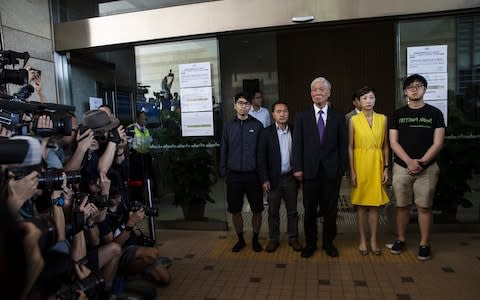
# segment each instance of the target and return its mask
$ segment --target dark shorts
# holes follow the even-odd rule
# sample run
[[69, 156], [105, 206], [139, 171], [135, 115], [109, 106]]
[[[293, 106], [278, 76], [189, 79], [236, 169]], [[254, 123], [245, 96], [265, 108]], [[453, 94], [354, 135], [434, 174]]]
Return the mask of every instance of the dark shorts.
[[127, 247], [123, 249], [122, 254], [119, 261], [119, 271], [124, 271], [127, 266], [135, 259], [137, 250], [139, 247], [140, 246], [132, 245], [131, 246], [127, 246]]
[[260, 213], [264, 210], [263, 203], [263, 191], [256, 172], [230, 172], [227, 176], [226, 180], [227, 190], [227, 197], [228, 211], [231, 213], [238, 213], [242, 211], [244, 200], [244, 195], [246, 194], [252, 213]]
[[99, 272], [99, 264], [98, 251], [98, 247], [88, 249], [86, 257], [88, 261], [87, 261], [86, 265], [90, 270], [95, 272]]

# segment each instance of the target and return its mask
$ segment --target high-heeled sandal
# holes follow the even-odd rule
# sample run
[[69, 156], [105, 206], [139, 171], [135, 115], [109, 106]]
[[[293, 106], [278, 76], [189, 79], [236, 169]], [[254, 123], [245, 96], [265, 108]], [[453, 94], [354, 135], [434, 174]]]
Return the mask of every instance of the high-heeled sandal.
[[367, 250], [369, 249], [361, 250], [363, 249], [359, 249], [359, 254], [362, 256], [367, 256], [369, 251]]
[[383, 255], [382, 254], [380, 249], [371, 249], [371, 251], [374, 255], [379, 256]]

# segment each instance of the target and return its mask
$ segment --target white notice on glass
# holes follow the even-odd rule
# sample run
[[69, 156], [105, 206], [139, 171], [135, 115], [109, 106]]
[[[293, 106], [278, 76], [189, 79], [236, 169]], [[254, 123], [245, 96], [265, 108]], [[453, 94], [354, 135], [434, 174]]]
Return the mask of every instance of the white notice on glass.
[[99, 108], [103, 103], [103, 99], [102, 98], [94, 97], [89, 97], [89, 109], [91, 110], [95, 110]]
[[428, 87], [424, 96], [424, 100], [441, 100], [448, 99], [448, 80], [447, 73], [432, 73], [428, 74], [419, 74], [424, 76], [428, 83]]
[[182, 136], [213, 136], [214, 132], [213, 119], [213, 111], [207, 112], [191, 112], [187, 113], [181, 112], [182, 131]]
[[181, 88], [200, 87], [211, 86], [211, 67], [210, 62], [201, 62], [203, 63], [179, 64], [179, 82]]
[[210, 111], [212, 111], [212, 87], [199, 87], [197, 88], [182, 88], [180, 91], [181, 107], [181, 111], [184, 112]]
[[447, 45], [438, 45], [434, 46], [407, 47], [407, 73], [412, 74], [419, 73], [417, 74], [432, 73], [442, 73], [447, 72]]
[[447, 100], [434, 100], [436, 101], [430, 100], [432, 101], [426, 101], [424, 102], [435, 107], [439, 109], [443, 114], [445, 125], [446, 126], [447, 126], [448, 116], [448, 104]]

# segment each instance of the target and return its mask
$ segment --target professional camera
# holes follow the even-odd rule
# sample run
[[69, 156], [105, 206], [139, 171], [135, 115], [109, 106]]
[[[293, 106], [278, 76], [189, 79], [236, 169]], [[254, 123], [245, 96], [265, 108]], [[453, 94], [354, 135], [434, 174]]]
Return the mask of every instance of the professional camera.
[[[71, 116], [64, 112], [75, 112], [75, 106], [60, 105], [51, 103], [25, 102], [26, 99], [34, 92], [34, 88], [28, 83], [29, 77], [29, 71], [23, 68], [18, 70], [4, 68], [9, 65], [14, 66], [19, 64], [19, 59], [23, 61], [24, 68], [30, 56], [28, 52], [21, 53], [9, 50], [5, 51], [0, 51], [0, 84], [10, 83], [24, 86], [17, 92], [12, 95], [0, 94], [0, 125], [11, 131], [13, 136], [18, 135], [27, 135], [31, 126], [35, 134], [44, 137], [59, 134], [67, 136], [72, 134], [72, 123]], [[42, 115], [48, 115], [52, 121], [53, 125], [53, 129], [48, 129], [38, 128], [38, 117]], [[41, 70], [31, 69], [36, 76], [40, 76]]]
[[[11, 131], [13, 136], [18, 135], [27, 135], [31, 124], [32, 129], [35, 134], [43, 137], [55, 135], [60, 135], [69, 136], [72, 132], [72, 117], [70, 113], [76, 111], [74, 106], [47, 103], [29, 102], [27, 103], [2, 99], [0, 99], [0, 125], [1, 125]], [[49, 116], [53, 124], [53, 128], [38, 128], [38, 118], [43, 115]]]
[[76, 194], [76, 205], [80, 205], [84, 198], [88, 196], [88, 203], [90, 203], [94, 204], [97, 208], [102, 209], [108, 207], [108, 200], [106, 196], [102, 195], [94, 195], [87, 193], [80, 192]]
[[133, 138], [135, 135], [135, 128], [134, 126], [130, 126], [125, 129], [125, 134], [129, 137]]
[[[107, 132], [109, 131], [105, 130], [102, 130], [104, 129], [98, 130], [93, 130], [92, 128], [92, 130], [94, 134], [94, 139], [99, 140], [97, 141], [106, 140], [108, 137]], [[79, 135], [81, 135], [86, 132], [89, 128], [89, 127], [83, 125], [79, 125], [78, 127], [78, 131]]]
[[[48, 190], [61, 190], [63, 182], [63, 173], [66, 173], [67, 184], [75, 184], [79, 183], [81, 179], [81, 175], [79, 171], [65, 171], [58, 169], [49, 169], [44, 172], [39, 172], [38, 179], [38, 184], [37, 189]], [[34, 171], [39, 169], [35, 167], [33, 168], [10, 168], [9, 170], [14, 174], [14, 178], [18, 180], [24, 177]]]
[[56, 294], [56, 299], [65, 300], [73, 300], [71, 299], [77, 300], [79, 295], [78, 292], [83, 292], [89, 299], [94, 297], [96, 294], [104, 289], [105, 283], [104, 278], [99, 274], [92, 272], [89, 276], [82, 280], [76, 280], [73, 284], [62, 287]]
[[23, 60], [23, 67], [25, 67], [26, 63], [30, 57], [29, 53], [27, 52], [22, 53], [9, 50], [5, 51], [0, 49], [0, 84], [10, 83], [19, 85], [23, 85], [28, 83], [28, 71], [25, 69], [21, 69], [17, 70], [13, 69], [6, 69], [5, 66], [10, 65], [14, 66], [19, 63], [18, 59]]
[[143, 208], [146, 216], [153, 217], [158, 217], [158, 208], [150, 207], [144, 205], [140, 202], [139, 201], [135, 201], [131, 203], [129, 207], [129, 211], [131, 211], [135, 212]]
[[156, 242], [148, 236], [146, 235], [142, 232], [138, 233], [135, 233], [135, 238], [134, 236], [135, 244], [135, 245], [140, 246], [147, 247], [151, 247], [155, 246]]

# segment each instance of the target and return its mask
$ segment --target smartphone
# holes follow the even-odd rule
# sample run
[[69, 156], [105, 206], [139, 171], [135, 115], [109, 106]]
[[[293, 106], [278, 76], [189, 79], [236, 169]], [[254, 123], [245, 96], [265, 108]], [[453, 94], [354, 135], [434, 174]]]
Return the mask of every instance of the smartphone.
[[41, 75], [41, 70], [33, 68], [30, 68], [30, 70], [35, 72], [39, 78]]

